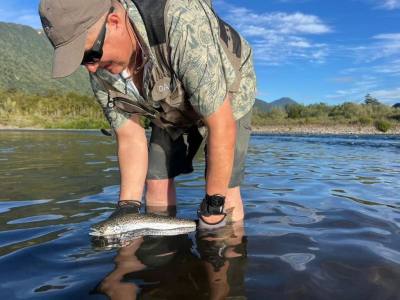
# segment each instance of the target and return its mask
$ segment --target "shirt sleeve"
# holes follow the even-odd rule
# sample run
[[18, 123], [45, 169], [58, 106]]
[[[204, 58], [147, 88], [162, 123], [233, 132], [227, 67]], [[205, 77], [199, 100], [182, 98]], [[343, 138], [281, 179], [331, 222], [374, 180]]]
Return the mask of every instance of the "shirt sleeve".
[[179, 8], [170, 13], [168, 34], [172, 68], [179, 79], [182, 83], [189, 100], [191, 104], [198, 113], [204, 117], [209, 116], [221, 106], [227, 94], [227, 87], [219, 49], [219, 44], [218, 30], [216, 31], [213, 24], [210, 20], [204, 9], [195, 1], [183, 8]]
[[89, 74], [90, 78], [91, 85], [95, 96], [102, 109], [105, 116], [111, 127], [114, 131], [122, 126], [129, 118], [129, 114], [124, 114], [118, 111], [114, 108], [108, 107], [108, 92], [103, 86], [97, 76], [93, 74]]

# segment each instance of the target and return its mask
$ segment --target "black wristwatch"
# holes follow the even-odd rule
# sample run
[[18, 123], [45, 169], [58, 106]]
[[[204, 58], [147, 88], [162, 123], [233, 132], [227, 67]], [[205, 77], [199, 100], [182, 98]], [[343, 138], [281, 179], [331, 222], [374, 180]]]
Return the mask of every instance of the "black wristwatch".
[[206, 203], [210, 206], [215, 207], [220, 207], [224, 205], [225, 203], [225, 196], [223, 196], [219, 194], [210, 195], [206, 194], [205, 199]]

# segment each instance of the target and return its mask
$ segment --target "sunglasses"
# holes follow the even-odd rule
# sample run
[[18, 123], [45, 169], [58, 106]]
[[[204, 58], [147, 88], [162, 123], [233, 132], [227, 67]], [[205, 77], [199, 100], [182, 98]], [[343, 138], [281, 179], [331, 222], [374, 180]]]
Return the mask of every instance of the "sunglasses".
[[114, 12], [114, 7], [111, 7], [108, 13], [102, 28], [98, 36], [91, 49], [85, 51], [81, 64], [82, 65], [89, 65], [97, 63], [100, 61], [103, 55], [103, 47], [106, 34], [106, 28], [107, 20], [109, 15]]

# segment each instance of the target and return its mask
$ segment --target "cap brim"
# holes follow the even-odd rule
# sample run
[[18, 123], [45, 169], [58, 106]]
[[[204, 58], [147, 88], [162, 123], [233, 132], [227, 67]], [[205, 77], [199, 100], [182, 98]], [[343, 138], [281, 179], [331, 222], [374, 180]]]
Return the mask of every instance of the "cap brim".
[[82, 61], [84, 55], [85, 45], [87, 35], [87, 31], [86, 31], [69, 43], [56, 48], [54, 52], [53, 68], [52, 73], [52, 78], [60, 78], [68, 76], [75, 72], [79, 67]]

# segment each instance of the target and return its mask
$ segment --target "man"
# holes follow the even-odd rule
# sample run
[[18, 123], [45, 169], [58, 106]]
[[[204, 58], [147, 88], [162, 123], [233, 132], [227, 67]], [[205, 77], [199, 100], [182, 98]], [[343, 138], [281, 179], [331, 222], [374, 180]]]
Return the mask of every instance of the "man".
[[[247, 42], [230, 26], [217, 17], [209, 0], [42, 0], [39, 10], [44, 30], [55, 49], [53, 68], [53, 77], [64, 77], [70, 75], [82, 64], [89, 72], [93, 90], [117, 138], [119, 163], [121, 175], [121, 187], [118, 208], [131, 207], [138, 209], [146, 183], [146, 206], [167, 206], [176, 205], [174, 176], [192, 171], [192, 159], [201, 142], [200, 132], [206, 132], [206, 195], [200, 205], [198, 213], [201, 224], [214, 226], [224, 223], [227, 211], [234, 222], [243, 219], [243, 207], [240, 191], [240, 184], [244, 171], [244, 160], [249, 142], [251, 113], [255, 95], [255, 76], [253, 68], [251, 50]], [[138, 121], [141, 114], [152, 120], [152, 133], [148, 147], [144, 130]]]

